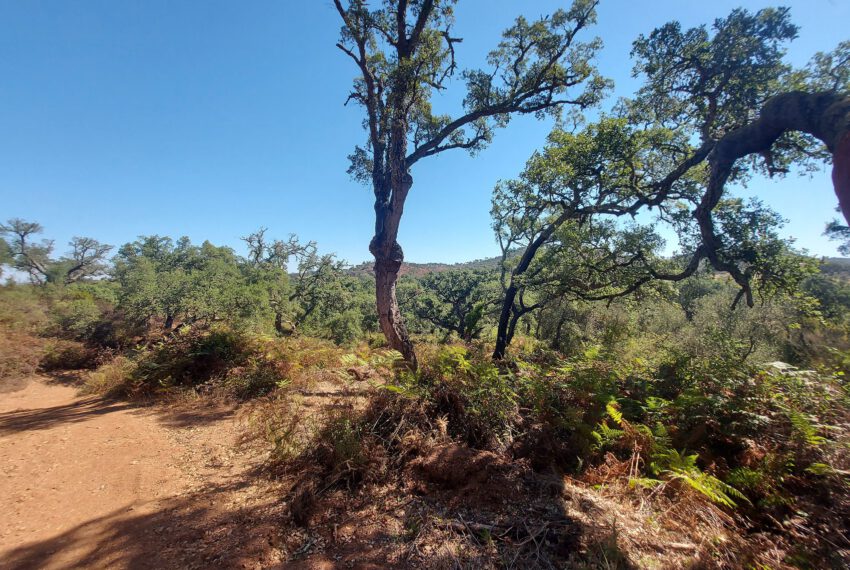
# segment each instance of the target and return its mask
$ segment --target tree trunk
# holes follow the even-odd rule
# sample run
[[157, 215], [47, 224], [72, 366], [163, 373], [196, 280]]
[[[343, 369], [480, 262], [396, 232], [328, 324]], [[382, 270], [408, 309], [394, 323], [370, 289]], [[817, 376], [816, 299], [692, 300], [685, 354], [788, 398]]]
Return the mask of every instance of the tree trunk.
[[848, 225], [850, 225], [850, 133], [849, 131], [837, 145], [833, 154], [833, 164], [832, 179], [841, 210]]
[[519, 289], [512, 283], [505, 292], [505, 297], [503, 301], [498, 326], [496, 343], [493, 355], [493, 359], [500, 360], [504, 358], [508, 344], [510, 343], [509, 329], [513, 304]]
[[512, 314], [508, 328], [507, 335], [507, 344], [509, 345], [513, 340], [517, 325], [519, 320], [524, 313], [517, 311]]
[[376, 301], [379, 323], [390, 348], [399, 351], [412, 369], [416, 369], [418, 365], [413, 344], [410, 338], [402, 317], [396, 297], [396, 285], [400, 268], [404, 258], [403, 250], [396, 240], [407, 194], [412, 186], [413, 180], [404, 163], [403, 147], [401, 151], [395, 150], [398, 156], [388, 176], [383, 179], [375, 178], [375, 193], [376, 199], [374, 207], [376, 213], [375, 234], [368, 248], [375, 258]]
[[275, 317], [274, 326], [276, 331], [279, 335], [284, 336], [285, 332], [283, 326], [283, 316], [281, 312], [276, 312]]
[[552, 341], [552, 348], [555, 349], [560, 350], [561, 344], [563, 326], [566, 319], [562, 312], [559, 318], [554, 337]]
[[412, 368], [417, 368], [417, 361], [413, 344], [410, 338], [401, 314], [396, 297], [396, 284], [402, 260], [386, 259], [376, 259], [375, 267], [376, 289], [376, 300], [379, 322], [390, 348], [399, 351]]

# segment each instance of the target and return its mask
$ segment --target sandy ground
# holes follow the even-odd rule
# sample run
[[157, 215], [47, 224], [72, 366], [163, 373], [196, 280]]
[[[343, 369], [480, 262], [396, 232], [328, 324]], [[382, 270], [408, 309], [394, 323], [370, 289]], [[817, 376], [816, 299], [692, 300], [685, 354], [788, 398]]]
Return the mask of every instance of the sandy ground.
[[79, 398], [75, 388], [47, 378], [30, 378], [0, 395], [0, 568], [270, 568], [281, 564], [274, 521], [279, 511], [273, 490], [252, 474], [260, 461], [238, 441], [241, 430], [231, 407], [145, 407], [93, 397]]

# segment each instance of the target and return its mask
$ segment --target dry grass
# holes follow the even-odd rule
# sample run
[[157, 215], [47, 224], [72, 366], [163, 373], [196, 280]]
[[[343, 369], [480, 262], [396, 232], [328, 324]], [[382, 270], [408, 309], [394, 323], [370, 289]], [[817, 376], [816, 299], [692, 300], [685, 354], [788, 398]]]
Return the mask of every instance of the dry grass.
[[84, 375], [81, 391], [84, 394], [98, 394], [114, 396], [130, 395], [128, 391], [128, 383], [134, 364], [128, 357], [119, 356]]
[[28, 376], [36, 372], [44, 351], [44, 340], [26, 332], [18, 332], [0, 324], [0, 381], [9, 378]]

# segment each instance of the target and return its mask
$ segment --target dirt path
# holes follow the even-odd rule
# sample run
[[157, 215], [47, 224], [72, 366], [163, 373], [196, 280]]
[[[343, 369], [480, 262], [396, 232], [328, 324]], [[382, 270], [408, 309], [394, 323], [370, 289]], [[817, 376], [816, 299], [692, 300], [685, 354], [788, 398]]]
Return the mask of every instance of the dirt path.
[[241, 429], [232, 409], [224, 407], [143, 408], [123, 402], [78, 397], [75, 388], [37, 377], [0, 397], [0, 569], [49, 568], [268, 568], [281, 564], [275, 522], [280, 510], [270, 483], [252, 475], [259, 464], [258, 458], [237, 443]]

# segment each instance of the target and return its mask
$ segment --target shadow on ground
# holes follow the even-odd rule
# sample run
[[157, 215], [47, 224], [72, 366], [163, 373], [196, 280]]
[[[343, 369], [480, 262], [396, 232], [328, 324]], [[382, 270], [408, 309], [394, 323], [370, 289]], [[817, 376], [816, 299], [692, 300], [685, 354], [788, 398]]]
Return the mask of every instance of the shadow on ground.
[[117, 401], [111, 401], [96, 397], [73, 401], [72, 403], [49, 407], [32, 409], [16, 410], [0, 414], [0, 434], [9, 434], [51, 428], [63, 423], [74, 423], [84, 421], [91, 417], [111, 413], [135, 407], [131, 404]]
[[[509, 465], [492, 453], [474, 451], [458, 446], [449, 446], [431, 459], [433, 465], [403, 470], [370, 484], [342, 484], [322, 479], [310, 494], [310, 507], [301, 506], [302, 516], [295, 516], [298, 482], [306, 473], [291, 473], [288, 481], [274, 483], [260, 467], [243, 470], [219, 484], [204, 480], [201, 488], [178, 496], [142, 504], [130, 504], [44, 540], [21, 544], [0, 557], [0, 568], [16, 570], [54, 568], [206, 569], [211, 568], [377, 569], [382, 568], [472, 568], [484, 567], [527, 568], [577, 567], [571, 563], [578, 560], [588, 568], [634, 568], [634, 564], [617, 547], [617, 540], [600, 541], [598, 529], [586, 528], [563, 510], [564, 478], [544, 476], [525, 467]], [[0, 434], [15, 434], [134, 408], [141, 413], [154, 413], [163, 425], [174, 428], [187, 428], [231, 418], [235, 412], [232, 406], [214, 403], [142, 408], [135, 404], [92, 397], [46, 408], [21, 410], [0, 414]]]
[[156, 419], [165, 427], [178, 429], [195, 427], [199, 425], [213, 423], [234, 418], [236, 414], [236, 405], [222, 402], [178, 404], [167, 407], [156, 408]]
[[[83, 524], [49, 539], [19, 546], [0, 559], [0, 567], [17, 570], [49, 568], [212, 568], [273, 567], [278, 561], [275, 546], [279, 527], [276, 523], [279, 509], [269, 501], [259, 504], [219, 507], [233, 498], [239, 486], [218, 486], [156, 504], [129, 506]], [[139, 515], [153, 507], [157, 510]]]

